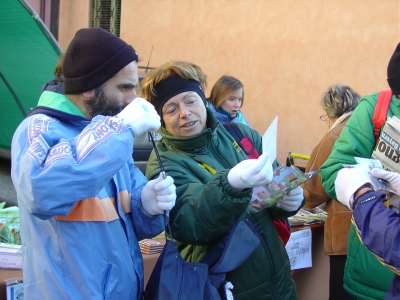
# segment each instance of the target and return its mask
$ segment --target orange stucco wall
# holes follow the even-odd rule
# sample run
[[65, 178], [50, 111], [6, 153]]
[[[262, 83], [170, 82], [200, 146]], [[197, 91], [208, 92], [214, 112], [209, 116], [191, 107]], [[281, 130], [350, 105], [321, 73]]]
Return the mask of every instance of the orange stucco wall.
[[[278, 159], [283, 162], [289, 151], [309, 154], [327, 130], [327, 126], [317, 118], [322, 114], [319, 104], [320, 95], [330, 85], [336, 83], [348, 84], [361, 94], [371, 93], [386, 88], [386, 65], [399, 40], [399, 0], [335, 0], [202, 0], [123, 0], [122, 4], [121, 37], [136, 48], [142, 61], [139, 65], [146, 66], [153, 46], [150, 66], [155, 67], [172, 59], [188, 60], [200, 65], [208, 75], [209, 83], [206, 96], [214, 83], [223, 73], [238, 77], [245, 85], [245, 102], [242, 110], [253, 127], [263, 134], [274, 117], [278, 114]], [[77, 29], [88, 26], [88, 0], [70, 0], [60, 2], [59, 44], [65, 50]]]

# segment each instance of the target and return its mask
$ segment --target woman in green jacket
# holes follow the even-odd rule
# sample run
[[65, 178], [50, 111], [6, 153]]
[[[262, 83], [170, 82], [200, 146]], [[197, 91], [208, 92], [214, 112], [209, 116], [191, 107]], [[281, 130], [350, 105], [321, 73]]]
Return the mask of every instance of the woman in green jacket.
[[[165, 170], [174, 180], [177, 196], [176, 206], [170, 212], [170, 224], [173, 237], [178, 241], [178, 248], [185, 261], [198, 262], [225, 235], [235, 222], [241, 218], [246, 218], [253, 223], [257, 223], [262, 229], [260, 245], [243, 264], [233, 271], [226, 274], [226, 280], [234, 285], [232, 292], [235, 300], [246, 299], [297, 299], [296, 289], [291, 274], [288, 256], [273, 224], [273, 219], [286, 218], [295, 214], [304, 202], [302, 189], [298, 188], [278, 200], [275, 205], [263, 209], [256, 213], [249, 213], [247, 209], [252, 195], [252, 187], [266, 184], [272, 180], [272, 165], [269, 161], [268, 154], [261, 155], [258, 159], [248, 160], [246, 155], [238, 146], [233, 138], [205, 105], [206, 99], [203, 90], [206, 84], [206, 76], [199, 67], [191, 63], [179, 61], [167, 63], [149, 72], [142, 82], [142, 96], [153, 104], [162, 118], [161, 139], [156, 145]], [[262, 144], [260, 135], [246, 125], [237, 123], [243, 135], [251, 138], [258, 152], [262, 154]], [[148, 162], [146, 176], [151, 179], [158, 175], [160, 170], [154, 150]]]
[[[355, 164], [355, 157], [371, 158], [376, 143], [373, 131], [374, 127], [372, 119], [379, 93], [366, 96], [362, 99], [342, 131], [340, 137], [336, 142], [330, 156], [322, 166], [321, 178], [323, 187], [332, 199], [338, 199], [335, 190], [335, 181], [337, 177], [337, 173], [343, 168], [343, 164]], [[382, 265], [369, 250], [362, 245], [358, 237], [353, 222], [350, 228], [348, 244], [348, 251], [345, 269], [344, 282], [344, 288], [350, 293], [360, 299], [374, 300], [379, 299], [384, 299], [387, 291], [393, 278], [394, 273]], [[393, 94], [388, 111], [387, 117], [397, 116], [400, 119], [400, 43], [393, 54], [388, 66], [388, 82]]]

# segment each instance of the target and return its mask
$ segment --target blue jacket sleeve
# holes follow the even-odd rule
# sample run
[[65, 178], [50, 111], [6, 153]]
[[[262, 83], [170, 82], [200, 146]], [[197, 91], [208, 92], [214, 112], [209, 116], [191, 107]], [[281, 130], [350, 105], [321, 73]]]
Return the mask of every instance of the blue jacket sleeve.
[[386, 266], [399, 275], [400, 275], [400, 218], [398, 214], [384, 205], [382, 201], [384, 194], [380, 192], [368, 192], [359, 197], [354, 208], [353, 219], [359, 237], [364, 245]]
[[97, 116], [81, 130], [75, 126], [67, 126], [54, 119], [44, 115], [38, 114], [24, 120], [18, 128], [13, 138], [12, 147], [12, 178], [17, 190], [18, 197], [32, 214], [44, 219], [57, 215], [66, 216], [77, 201], [87, 198], [96, 196], [126, 162], [131, 158], [133, 146], [133, 133], [130, 127], [123, 125], [119, 118]]

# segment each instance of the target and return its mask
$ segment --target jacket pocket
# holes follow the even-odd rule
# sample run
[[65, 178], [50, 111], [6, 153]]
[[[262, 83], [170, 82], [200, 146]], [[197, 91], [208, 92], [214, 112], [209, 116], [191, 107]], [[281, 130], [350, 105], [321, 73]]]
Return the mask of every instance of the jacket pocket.
[[107, 291], [109, 280], [111, 273], [112, 269], [112, 265], [110, 264], [108, 264], [104, 274], [102, 278], [102, 289], [103, 299], [107, 299]]

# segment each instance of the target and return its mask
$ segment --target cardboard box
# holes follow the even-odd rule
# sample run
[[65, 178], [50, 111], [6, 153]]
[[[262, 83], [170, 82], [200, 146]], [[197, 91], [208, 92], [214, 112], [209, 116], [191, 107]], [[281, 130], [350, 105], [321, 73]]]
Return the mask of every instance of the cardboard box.
[[0, 243], [0, 268], [15, 269], [22, 269], [22, 252], [21, 245], [16, 245], [10, 244]]
[[22, 279], [16, 279], [12, 280], [7, 280], [6, 283], [7, 286], [6, 289], [7, 300], [23, 300], [24, 298], [24, 289]]
[[7, 298], [7, 282], [11, 281], [12, 280], [19, 279], [23, 277], [23, 271], [18, 269], [8, 269], [0, 268], [0, 300], [6, 300]]

